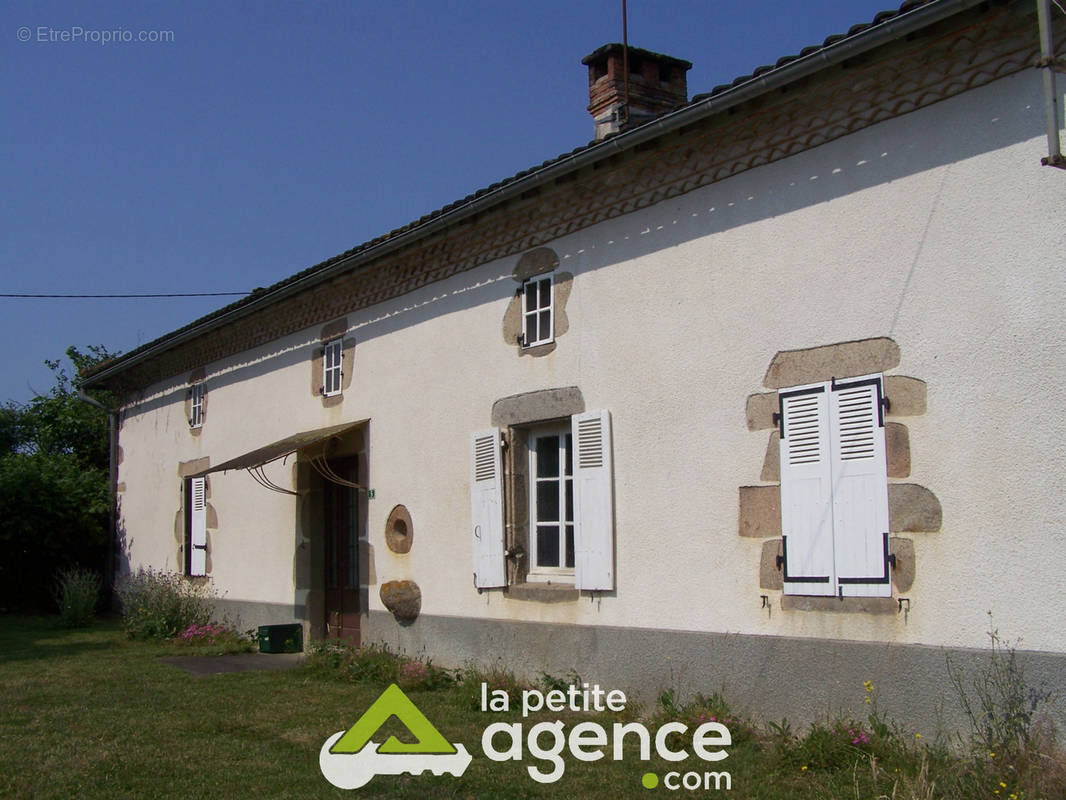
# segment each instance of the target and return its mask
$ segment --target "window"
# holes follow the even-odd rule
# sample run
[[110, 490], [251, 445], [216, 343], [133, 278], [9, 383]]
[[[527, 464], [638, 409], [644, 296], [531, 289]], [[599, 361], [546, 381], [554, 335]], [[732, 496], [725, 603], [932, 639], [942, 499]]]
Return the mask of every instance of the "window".
[[206, 574], [207, 537], [206, 532], [207, 511], [206, 496], [206, 480], [203, 476], [186, 479], [184, 504], [185, 514], [185, 571], [188, 576], [201, 576]]
[[329, 342], [325, 345], [323, 355], [323, 383], [322, 394], [326, 397], [340, 394], [342, 390], [342, 339], [337, 339]]
[[552, 274], [530, 278], [523, 285], [523, 337], [522, 342], [524, 347], [531, 347], [550, 343], [554, 341], [553, 282]]
[[890, 568], [892, 560], [888, 552], [888, 504], [882, 375], [878, 374], [784, 389], [779, 392], [783, 585], [785, 594], [875, 597], [891, 597]]
[[[528, 460], [529, 534], [529, 580], [534, 581], [572, 582], [577, 589], [608, 592], [614, 588], [613, 513], [613, 492], [610, 415], [606, 410], [575, 414], [568, 422], [528, 427], [526, 439], [528, 451], [511, 457]], [[500, 428], [473, 434], [471, 488], [474, 570], [474, 583], [479, 588], [506, 586], [504, 519], [504, 478]]]
[[198, 428], [203, 425], [204, 417], [204, 383], [200, 382], [192, 385], [190, 390], [191, 406], [191, 413], [189, 422], [190, 428]]
[[529, 580], [543, 580], [573, 574], [575, 561], [574, 542], [572, 438], [570, 425], [532, 430], [529, 443], [529, 469], [530, 567]]

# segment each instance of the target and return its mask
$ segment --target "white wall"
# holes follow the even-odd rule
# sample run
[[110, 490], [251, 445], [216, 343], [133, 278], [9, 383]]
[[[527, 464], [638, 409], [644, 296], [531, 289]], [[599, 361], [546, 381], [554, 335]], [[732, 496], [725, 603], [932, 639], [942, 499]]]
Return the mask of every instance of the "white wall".
[[[1066, 288], [1062, 210], [1066, 173], [1039, 166], [1044, 141], [1039, 76], [1028, 71], [804, 153], [549, 243], [576, 278], [567, 309], [571, 328], [547, 358], [519, 358], [500, 332], [518, 254], [348, 317], [357, 340], [354, 381], [341, 406], [327, 410], [309, 392], [310, 351], [320, 327], [208, 366], [209, 415], [199, 439], [189, 436], [183, 410], [184, 380], [152, 387], [123, 424], [122, 507], [133, 563], [175, 567], [174, 515], [179, 506], [177, 463], [208, 454], [215, 464], [298, 431], [369, 418], [369, 530], [376, 580], [412, 578], [422, 587], [424, 614], [965, 646], [984, 646], [989, 610], [1003, 635], [1027, 648], [1066, 652], [1061, 570], [1066, 551], [1062, 396], [1066, 363], [1061, 346]], [[941, 532], [914, 535], [917, 569], [908, 617], [761, 610], [758, 568], [761, 542], [738, 537], [738, 486], [757, 483], [767, 435], [746, 430], [744, 406], [777, 351], [887, 335], [901, 346], [900, 373], [928, 382], [928, 414], [909, 419], [913, 480], [937, 494], [944, 511]], [[610, 408], [614, 424], [617, 596], [552, 605], [514, 601], [471, 587], [469, 435], [488, 426], [493, 401], [522, 392], [573, 385], [581, 387], [588, 409]], [[294, 500], [262, 489], [241, 472], [213, 478], [211, 499], [222, 525], [212, 542], [213, 578], [231, 600], [293, 602]], [[384, 544], [384, 521], [395, 503], [405, 503], [414, 518], [414, 548], [405, 556], [392, 555]], [[287, 465], [269, 473], [280, 483], [292, 482]], [[376, 585], [370, 587], [371, 608], [380, 608]]]

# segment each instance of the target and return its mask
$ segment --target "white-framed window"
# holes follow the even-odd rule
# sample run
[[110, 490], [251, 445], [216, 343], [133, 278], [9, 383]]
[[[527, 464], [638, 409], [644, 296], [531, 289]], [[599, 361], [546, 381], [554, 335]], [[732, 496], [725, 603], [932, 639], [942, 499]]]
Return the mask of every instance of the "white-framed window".
[[[610, 412], [603, 410], [578, 413], [566, 421], [549, 426], [530, 427], [526, 439], [529, 452], [520, 456], [529, 459], [529, 579], [573, 584], [577, 589], [592, 591], [614, 590], [614, 537], [612, 448]], [[472, 434], [471, 506], [472, 514], [474, 582], [478, 588], [506, 586], [504, 519], [504, 480], [500, 429], [494, 428]]]
[[206, 496], [206, 480], [203, 476], [186, 479], [184, 487], [185, 491], [184, 505], [185, 511], [185, 571], [188, 576], [202, 576], [206, 574], [207, 537], [206, 532], [207, 511]]
[[531, 347], [550, 343], [554, 341], [554, 280], [551, 274], [529, 278], [523, 285], [523, 336], [522, 343], [524, 347]]
[[198, 428], [202, 426], [204, 421], [204, 395], [205, 387], [203, 382], [199, 382], [192, 385], [190, 390], [191, 406], [191, 410], [189, 424], [191, 428]]
[[336, 339], [329, 342], [324, 346], [323, 357], [323, 383], [322, 394], [327, 397], [340, 394], [342, 390], [342, 364], [343, 348], [341, 339]]
[[573, 437], [570, 424], [531, 429], [528, 438], [529, 462], [529, 535], [530, 551], [529, 580], [553, 580], [573, 576], [575, 563], [574, 539], [573, 484]]
[[891, 597], [888, 511], [886, 450], [884, 428], [883, 376], [876, 374], [782, 389], [779, 393], [783, 585], [785, 594], [873, 597]]

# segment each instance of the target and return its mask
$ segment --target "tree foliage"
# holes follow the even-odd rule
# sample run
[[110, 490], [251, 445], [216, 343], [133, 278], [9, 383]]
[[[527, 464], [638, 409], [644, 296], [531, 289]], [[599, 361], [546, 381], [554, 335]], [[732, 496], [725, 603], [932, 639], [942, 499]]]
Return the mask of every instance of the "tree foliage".
[[8, 403], [0, 407], [0, 531], [0, 606], [10, 608], [47, 608], [56, 571], [76, 565], [103, 572], [107, 550], [110, 507], [108, 413], [78, 398], [81, 370], [112, 356], [104, 347], [90, 346], [85, 353], [72, 346], [65, 352], [76, 371], [72, 378], [60, 360], [46, 361], [55, 376], [55, 384], [47, 395], [39, 395], [25, 404]]

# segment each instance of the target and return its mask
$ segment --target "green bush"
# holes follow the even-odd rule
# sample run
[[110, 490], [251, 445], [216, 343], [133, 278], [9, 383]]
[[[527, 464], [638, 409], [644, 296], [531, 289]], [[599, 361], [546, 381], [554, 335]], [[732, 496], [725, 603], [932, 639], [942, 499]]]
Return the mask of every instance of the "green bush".
[[394, 653], [384, 644], [373, 643], [357, 647], [338, 642], [312, 642], [308, 649], [307, 664], [336, 672], [339, 676], [356, 683], [390, 684], [395, 682], [404, 689], [434, 690], [449, 687], [458, 681], [457, 671], [437, 667], [429, 658], [411, 658]]
[[87, 627], [94, 619], [100, 596], [101, 580], [100, 576], [90, 570], [79, 567], [59, 571], [54, 588], [54, 596], [59, 609], [61, 624], [67, 628]]
[[122, 606], [124, 628], [128, 636], [135, 639], [173, 639], [193, 625], [205, 625], [212, 619], [214, 595], [206, 583], [195, 583], [176, 573], [142, 567], [121, 581], [117, 590]]

